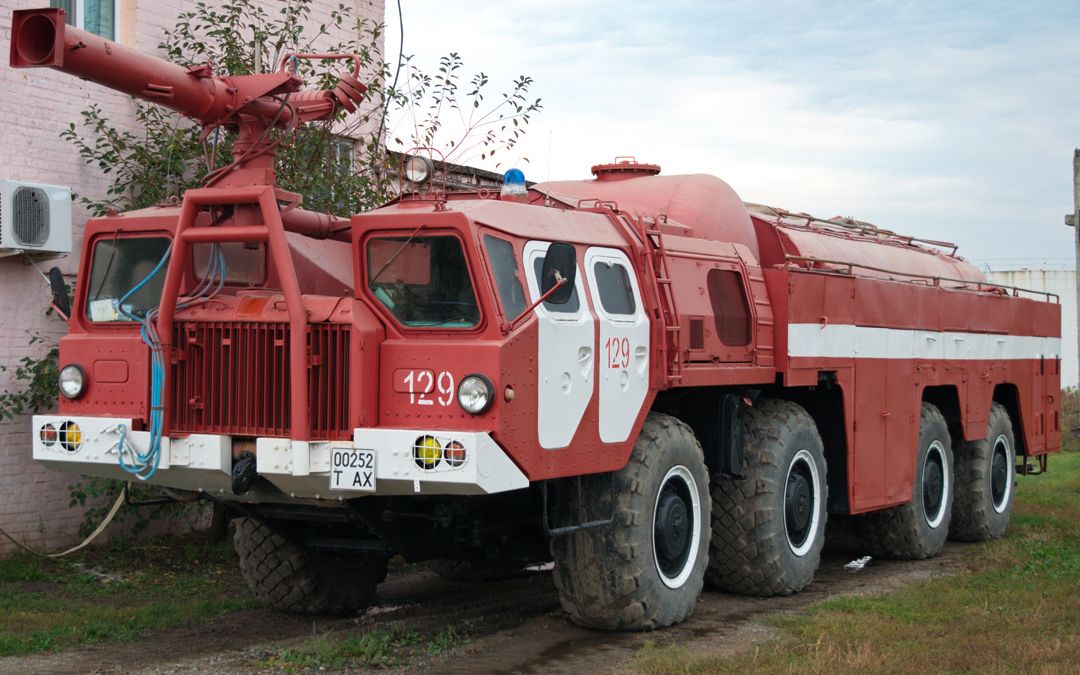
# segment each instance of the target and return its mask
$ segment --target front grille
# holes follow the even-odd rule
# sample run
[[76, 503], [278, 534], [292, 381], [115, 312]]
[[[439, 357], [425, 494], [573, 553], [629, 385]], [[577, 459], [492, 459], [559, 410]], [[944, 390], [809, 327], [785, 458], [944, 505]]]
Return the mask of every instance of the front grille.
[[[175, 341], [178, 357], [172, 372], [172, 430], [181, 433], [209, 433], [244, 436], [288, 437], [290, 433], [290, 413], [291, 395], [289, 357], [290, 330], [286, 323], [212, 322], [180, 322], [176, 326]], [[308, 371], [309, 407], [313, 439], [343, 439], [352, 436], [348, 418], [349, 400], [349, 326], [344, 324], [316, 324], [309, 327], [307, 339], [310, 365]]]

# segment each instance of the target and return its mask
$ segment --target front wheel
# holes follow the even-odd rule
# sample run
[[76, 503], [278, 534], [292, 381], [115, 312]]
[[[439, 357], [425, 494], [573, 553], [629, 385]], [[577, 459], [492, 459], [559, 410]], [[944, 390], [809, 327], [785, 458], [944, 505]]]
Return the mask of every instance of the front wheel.
[[287, 539], [263, 523], [252, 518], [239, 518], [234, 521], [236, 529], [234, 541], [242, 575], [256, 597], [262, 604], [281, 611], [312, 614], [342, 614], [352, 612], [364, 606], [374, 594], [376, 586], [386, 577], [387, 559], [382, 555], [332, 556], [309, 550]]
[[[561, 603], [574, 622], [587, 627], [606, 630], [650, 630], [681, 622], [691, 614], [703, 585], [709, 541], [710, 494], [702, 450], [689, 427], [671, 416], [650, 412], [627, 465], [614, 475], [614, 485], [606, 480], [588, 480], [590, 494], [584, 496], [595, 513], [607, 510], [614, 516], [611, 524], [551, 538], [551, 549], [555, 562], [554, 577]], [[558, 499], [559, 508], [570, 510], [565, 501]]]

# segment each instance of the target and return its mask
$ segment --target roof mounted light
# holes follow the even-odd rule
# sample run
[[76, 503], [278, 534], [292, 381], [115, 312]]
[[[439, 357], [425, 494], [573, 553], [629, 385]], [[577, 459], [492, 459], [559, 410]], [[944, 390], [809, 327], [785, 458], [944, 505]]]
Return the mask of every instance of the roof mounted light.
[[432, 175], [432, 171], [433, 167], [430, 159], [420, 155], [410, 155], [404, 162], [403, 169], [405, 177], [410, 183], [421, 184], [428, 182]]
[[502, 200], [521, 201], [528, 196], [527, 186], [524, 174], [520, 169], [512, 168], [505, 172], [500, 192]]

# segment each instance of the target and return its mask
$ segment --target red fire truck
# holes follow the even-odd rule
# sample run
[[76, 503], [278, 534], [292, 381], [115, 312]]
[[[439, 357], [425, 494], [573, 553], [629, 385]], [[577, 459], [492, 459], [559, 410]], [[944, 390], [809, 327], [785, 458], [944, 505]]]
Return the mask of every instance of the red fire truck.
[[1059, 450], [1060, 307], [1051, 299], [990, 283], [947, 244], [900, 235], [848, 218], [826, 219], [745, 203], [722, 180], [704, 175], [668, 176], [629, 157], [593, 167], [594, 179], [546, 183], [501, 193], [446, 193], [433, 186], [431, 153], [416, 153], [403, 172], [414, 179], [392, 204], [346, 219], [303, 211], [299, 197], [274, 187], [272, 130], [350, 110], [364, 90], [354, 70], [328, 91], [304, 91], [289, 70], [244, 77], [213, 76], [208, 67], [185, 70], [66, 26], [59, 9], [15, 12], [11, 65], [56, 67], [238, 131], [234, 162], [175, 204], [93, 219], [87, 224], [68, 336], [62, 338], [60, 412], [34, 417], [34, 458], [64, 471], [133, 480], [197, 494], [234, 509], [241, 569], [258, 598], [292, 612], [345, 612], [361, 607], [384, 577], [389, 556], [440, 561], [446, 573], [497, 574], [551, 558], [562, 604], [575, 622], [602, 629], [652, 629], [687, 618], [703, 586], [765, 596], [795, 593], [811, 582], [819, 562], [829, 513], [850, 516], [869, 555], [921, 559], [941, 552], [947, 538], [972, 541], [1002, 536], [1008, 524], [1016, 472], [1045, 471], [1047, 454]]

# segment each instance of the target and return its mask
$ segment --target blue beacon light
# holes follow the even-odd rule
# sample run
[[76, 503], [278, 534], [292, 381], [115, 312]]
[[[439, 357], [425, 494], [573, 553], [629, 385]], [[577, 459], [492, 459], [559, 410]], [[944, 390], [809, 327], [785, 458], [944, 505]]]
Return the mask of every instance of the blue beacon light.
[[503, 179], [503, 183], [500, 192], [500, 196], [502, 200], [523, 201], [528, 197], [524, 173], [520, 169], [512, 168], [505, 172]]

